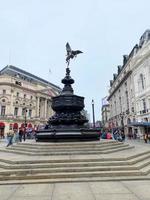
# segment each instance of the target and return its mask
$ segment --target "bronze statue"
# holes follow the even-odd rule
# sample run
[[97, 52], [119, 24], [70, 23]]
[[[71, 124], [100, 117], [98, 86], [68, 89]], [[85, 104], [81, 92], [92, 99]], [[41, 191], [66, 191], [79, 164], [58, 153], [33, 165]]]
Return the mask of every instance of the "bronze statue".
[[71, 59], [75, 58], [78, 54], [83, 53], [82, 51], [78, 50], [72, 50], [68, 42], [67, 42], [66, 46], [67, 56], [66, 54], [66, 59], [67, 67], [68, 67], [70, 63], [70, 59]]

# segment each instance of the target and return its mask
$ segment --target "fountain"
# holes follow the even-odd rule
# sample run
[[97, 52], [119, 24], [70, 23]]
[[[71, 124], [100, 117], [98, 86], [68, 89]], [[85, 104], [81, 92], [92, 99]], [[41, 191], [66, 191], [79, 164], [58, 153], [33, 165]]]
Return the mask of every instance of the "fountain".
[[[64, 85], [62, 92], [59, 95], [52, 98], [52, 109], [56, 112], [53, 116], [49, 118], [47, 126], [43, 130], [39, 130], [36, 135], [36, 141], [41, 141], [45, 142], [52, 141], [66, 141], [93, 140], [99, 140], [100, 135], [98, 130], [96, 129], [92, 129], [88, 128], [87, 124], [88, 120], [86, 118], [82, 113], [82, 111], [84, 107], [84, 97], [79, 96], [75, 95], [73, 90], [72, 85], [74, 82], [70, 75], [70, 67], [69, 69], [70, 58], [72, 59], [75, 55], [74, 56], [75, 52], [79, 51], [78, 52], [82, 53], [81, 51], [77, 50], [78, 51], [72, 51], [69, 44], [67, 43], [69, 46], [71, 52], [67, 51], [67, 55], [66, 62], [67, 62], [66, 73], [65, 77], [61, 81]], [[74, 53], [73, 55], [72, 52]]]

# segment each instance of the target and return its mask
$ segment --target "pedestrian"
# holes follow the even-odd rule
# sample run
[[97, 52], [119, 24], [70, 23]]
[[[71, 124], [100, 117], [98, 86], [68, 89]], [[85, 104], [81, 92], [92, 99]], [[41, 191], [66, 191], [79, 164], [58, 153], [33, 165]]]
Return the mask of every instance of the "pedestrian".
[[121, 130], [121, 135], [122, 141], [125, 141], [125, 134], [123, 130]]
[[19, 128], [19, 141], [22, 142], [23, 132], [22, 128]]
[[148, 134], [146, 132], [144, 135], [144, 140], [146, 144], [148, 139]]
[[107, 132], [106, 137], [106, 139], [112, 139], [112, 136], [110, 132]]
[[14, 135], [13, 140], [16, 144], [19, 140], [19, 133], [17, 129], [14, 129]]
[[7, 147], [13, 144], [14, 131], [13, 130], [9, 130], [9, 132], [7, 134], [7, 138], [8, 142]]
[[24, 128], [23, 131], [23, 139], [25, 142], [26, 138], [26, 128]]
[[119, 131], [117, 128], [113, 133], [113, 137], [116, 141], [117, 139], [118, 141]]

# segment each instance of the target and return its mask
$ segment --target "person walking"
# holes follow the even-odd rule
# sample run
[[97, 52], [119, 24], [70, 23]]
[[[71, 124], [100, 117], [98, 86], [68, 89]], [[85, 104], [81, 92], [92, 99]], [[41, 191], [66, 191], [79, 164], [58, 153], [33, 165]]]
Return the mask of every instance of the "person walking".
[[19, 141], [19, 134], [18, 129], [14, 129], [14, 134], [13, 141], [16, 143], [20, 142]]
[[19, 141], [22, 142], [23, 132], [22, 128], [20, 128], [19, 131]]
[[144, 140], [146, 144], [148, 140], [148, 134], [146, 132], [144, 135]]
[[123, 141], [125, 141], [125, 135], [124, 130], [121, 130], [121, 134], [120, 132], [122, 140]]
[[7, 134], [7, 138], [8, 142], [7, 147], [13, 144], [14, 131], [13, 130], [9, 130], [9, 132]]
[[23, 139], [25, 143], [26, 137], [26, 128], [23, 128]]

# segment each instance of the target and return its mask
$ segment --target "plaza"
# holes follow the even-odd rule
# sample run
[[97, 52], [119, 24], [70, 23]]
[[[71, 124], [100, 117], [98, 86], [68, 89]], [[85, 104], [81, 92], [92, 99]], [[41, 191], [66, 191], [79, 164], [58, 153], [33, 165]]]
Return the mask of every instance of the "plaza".
[[148, 0], [137, 1], [83, 0], [69, 1], [33, 0], [29, 1], [23, 0], [1, 1], [0, 12], [0, 21], [1, 27], [0, 44], [0, 200], [150, 200], [150, 29], [149, 24], [150, 14], [149, 10], [150, 4]]
[[[69, 199], [73, 200], [78, 199], [83, 199], [94, 200], [100, 199], [105, 200], [109, 199], [126, 200], [146, 200], [150, 199], [150, 192], [149, 188], [150, 180], [149, 171], [150, 173], [149, 147], [149, 143], [145, 144], [143, 141], [133, 140], [129, 140], [124, 143], [119, 144], [114, 141], [106, 141], [106, 140], [91, 142], [92, 146], [87, 142], [82, 143], [82, 150], [79, 141], [75, 144], [67, 143], [63, 148], [63, 143], [46, 143], [44, 144], [40, 143], [36, 144], [34, 140], [28, 140], [19, 144], [14, 144], [12, 147], [6, 148], [6, 143], [3, 139], [0, 143], [0, 192], [1, 200], [29, 199], [30, 200], [39, 199], [53, 200], [58, 199], [62, 200]], [[61, 149], [55, 152], [50, 150], [52, 146], [53, 150], [57, 149]], [[64, 150], [70, 148], [69, 152]], [[69, 147], [70, 144], [75, 147]], [[32, 145], [29, 152], [29, 146]], [[37, 151], [39, 147], [41, 151]], [[26, 178], [31, 175], [33, 177]], [[90, 151], [94, 150], [94, 153]], [[34, 155], [33, 152], [37, 152]], [[38, 178], [38, 172], [40, 176]], [[96, 173], [98, 175], [92, 175]], [[79, 152], [78, 145], [80, 149]]]

